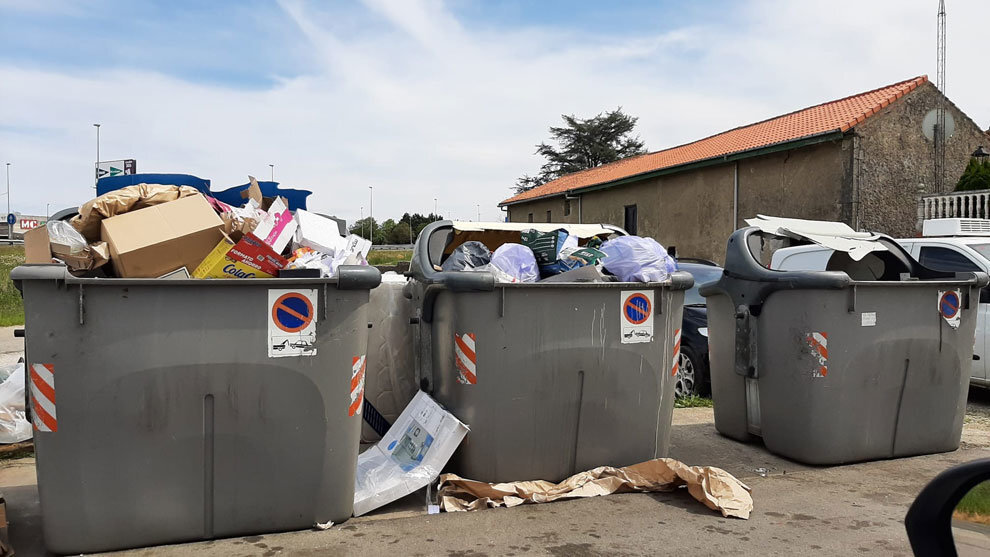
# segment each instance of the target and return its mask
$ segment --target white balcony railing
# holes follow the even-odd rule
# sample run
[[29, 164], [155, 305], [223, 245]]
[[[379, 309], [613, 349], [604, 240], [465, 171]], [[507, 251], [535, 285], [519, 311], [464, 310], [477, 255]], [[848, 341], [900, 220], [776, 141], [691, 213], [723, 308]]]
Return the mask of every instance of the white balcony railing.
[[945, 218], [969, 218], [990, 219], [990, 190], [956, 192], [944, 194], [927, 194], [919, 197], [918, 214], [919, 231], [921, 221], [926, 219]]

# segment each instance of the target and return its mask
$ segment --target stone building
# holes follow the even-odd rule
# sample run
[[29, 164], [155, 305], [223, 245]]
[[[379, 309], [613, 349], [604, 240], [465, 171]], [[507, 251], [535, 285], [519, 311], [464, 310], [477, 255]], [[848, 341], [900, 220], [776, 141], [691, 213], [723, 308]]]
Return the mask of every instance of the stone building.
[[630, 158], [566, 176], [501, 202], [510, 222], [600, 222], [618, 225], [635, 234], [654, 237], [664, 245], [676, 247], [678, 255], [723, 260], [727, 236], [747, 219], [759, 214], [796, 218], [843, 221], [858, 229], [882, 232], [898, 237], [917, 235], [916, 222], [919, 195], [934, 191], [934, 161], [930, 114], [942, 98], [954, 129], [946, 142], [946, 188], [951, 191], [976, 147], [988, 143], [985, 132], [923, 76], [748, 125], [680, 146]]

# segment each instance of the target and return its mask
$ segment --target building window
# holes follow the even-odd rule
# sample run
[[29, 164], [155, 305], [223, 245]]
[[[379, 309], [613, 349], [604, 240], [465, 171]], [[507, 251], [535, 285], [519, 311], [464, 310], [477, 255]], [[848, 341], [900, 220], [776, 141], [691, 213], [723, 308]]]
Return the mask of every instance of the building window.
[[624, 225], [624, 229], [631, 235], [637, 235], [637, 207], [635, 204], [625, 206]]
[[551, 210], [547, 210], [546, 215], [546, 222], [548, 223], [552, 222], [552, 214]]
[[565, 199], [564, 204], [564, 217], [569, 216], [571, 212], [571, 208], [570, 201]]
[[533, 213], [528, 213], [528, 221], [529, 223], [533, 223], [534, 222], [534, 218]]

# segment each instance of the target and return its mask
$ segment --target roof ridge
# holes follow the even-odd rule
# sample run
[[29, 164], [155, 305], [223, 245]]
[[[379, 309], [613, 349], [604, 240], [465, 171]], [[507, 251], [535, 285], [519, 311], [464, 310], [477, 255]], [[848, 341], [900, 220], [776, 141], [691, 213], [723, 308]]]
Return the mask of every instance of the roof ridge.
[[[567, 174], [530, 190], [516, 194], [500, 203], [530, 200], [558, 194], [596, 184], [581, 184], [574, 188], [565, 186], [562, 191], [546, 191], [548, 193], [526, 196], [531, 192], [565, 180], [570, 181], [600, 170], [607, 172], [611, 168], [621, 164], [625, 165], [640, 158], [660, 155], [680, 149], [687, 149], [694, 145], [736, 132], [778, 120], [783, 120], [801, 113], [841, 103], [875, 94], [886, 89], [901, 88], [905, 90], [896, 91], [860, 111], [848, 113], [838, 120], [834, 120], [834, 126], [827, 131], [845, 132], [928, 81], [927, 74], [918, 76], [843, 97], [819, 103], [767, 118], [718, 132], [696, 140], [662, 149], [628, 157], [599, 166]], [[665, 168], [670, 168], [691, 162], [705, 159], [698, 158], [675, 164], [660, 163], [659, 167], [651, 169], [644, 169], [597, 183], [603, 183]], [[776, 142], [763, 144], [764, 146], [786, 143], [816, 134], [785, 138]], [[743, 152], [752, 149], [751, 148], [731, 149], [717, 156]]]

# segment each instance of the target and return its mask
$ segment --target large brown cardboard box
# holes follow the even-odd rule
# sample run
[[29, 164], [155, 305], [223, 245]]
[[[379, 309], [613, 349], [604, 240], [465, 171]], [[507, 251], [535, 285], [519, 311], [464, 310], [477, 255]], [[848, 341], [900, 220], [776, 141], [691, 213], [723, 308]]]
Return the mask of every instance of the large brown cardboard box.
[[194, 195], [104, 219], [101, 224], [101, 239], [109, 244], [112, 265], [119, 277], [134, 278], [155, 278], [180, 268], [195, 269], [223, 238], [221, 230], [222, 221], [202, 195]]

